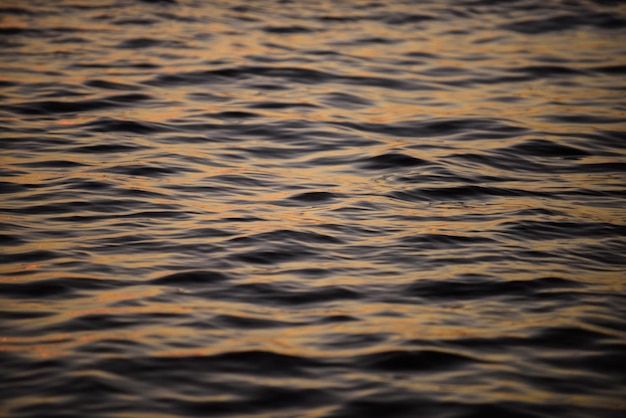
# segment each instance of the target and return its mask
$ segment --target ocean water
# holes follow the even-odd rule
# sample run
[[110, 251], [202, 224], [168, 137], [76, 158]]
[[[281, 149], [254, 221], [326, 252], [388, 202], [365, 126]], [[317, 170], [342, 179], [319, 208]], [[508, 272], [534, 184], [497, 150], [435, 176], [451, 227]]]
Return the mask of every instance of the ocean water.
[[2, 0], [0, 14], [0, 417], [247, 417], [620, 418], [626, 415], [626, 7], [622, 1], [560, 0], [468, 0], [170, 1]]

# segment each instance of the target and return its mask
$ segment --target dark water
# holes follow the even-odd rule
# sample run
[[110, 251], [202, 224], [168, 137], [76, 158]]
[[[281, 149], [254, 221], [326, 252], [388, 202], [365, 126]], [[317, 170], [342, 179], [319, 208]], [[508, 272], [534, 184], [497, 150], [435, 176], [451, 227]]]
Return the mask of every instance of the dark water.
[[1, 256], [0, 305], [0, 417], [424, 417], [447, 418], [623, 417], [626, 409], [626, 101], [626, 6], [620, 1], [298, 1], [2, 1], [0, 5]]

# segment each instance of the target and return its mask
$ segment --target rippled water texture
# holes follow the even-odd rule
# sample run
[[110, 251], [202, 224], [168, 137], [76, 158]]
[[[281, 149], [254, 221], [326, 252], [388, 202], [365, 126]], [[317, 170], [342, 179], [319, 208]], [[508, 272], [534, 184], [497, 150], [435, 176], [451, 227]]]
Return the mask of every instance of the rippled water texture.
[[617, 1], [556, 0], [360, 1], [166, 1], [1, 1], [0, 6], [0, 273], [0, 415], [8, 417], [247, 417], [622, 418], [626, 407], [626, 134], [626, 5]]

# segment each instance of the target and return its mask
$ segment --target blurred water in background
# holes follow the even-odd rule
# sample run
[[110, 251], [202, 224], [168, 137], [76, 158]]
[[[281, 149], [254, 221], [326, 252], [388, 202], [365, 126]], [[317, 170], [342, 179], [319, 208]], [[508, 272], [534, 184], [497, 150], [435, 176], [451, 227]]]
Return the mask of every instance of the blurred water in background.
[[555, 0], [343, 1], [5, 1], [0, 4], [0, 415], [11, 417], [175, 417], [192, 416], [289, 417], [623, 417], [626, 401], [626, 265], [625, 4], [618, 1]]

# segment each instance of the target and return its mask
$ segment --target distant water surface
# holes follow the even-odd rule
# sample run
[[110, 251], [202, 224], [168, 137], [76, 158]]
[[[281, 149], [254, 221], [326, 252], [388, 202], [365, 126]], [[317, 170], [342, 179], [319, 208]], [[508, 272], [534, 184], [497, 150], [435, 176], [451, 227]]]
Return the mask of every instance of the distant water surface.
[[162, 1], [1, 1], [0, 7], [0, 415], [8, 417], [245, 417], [622, 418], [626, 412], [626, 42], [626, 6], [620, 1], [555, 0], [361, 1]]

